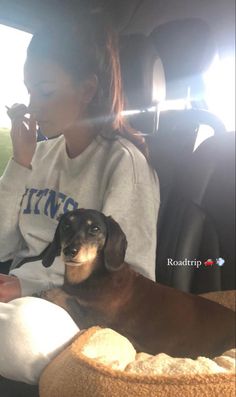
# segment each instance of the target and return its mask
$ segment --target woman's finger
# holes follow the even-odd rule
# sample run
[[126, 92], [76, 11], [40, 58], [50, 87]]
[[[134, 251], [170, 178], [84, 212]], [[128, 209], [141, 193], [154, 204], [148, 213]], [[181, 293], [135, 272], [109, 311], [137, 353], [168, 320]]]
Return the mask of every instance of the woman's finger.
[[28, 108], [23, 104], [16, 104], [9, 108], [7, 106], [7, 113], [10, 118], [12, 121], [17, 118], [21, 117], [21, 118], [28, 112]]
[[17, 298], [21, 296], [21, 289], [19, 281], [16, 277], [8, 276], [8, 279], [0, 285], [0, 302], [8, 302], [13, 299]]
[[2, 283], [10, 280], [12, 276], [11, 276], [4, 274], [0, 274], [0, 283]]
[[27, 126], [28, 128], [29, 124], [29, 118], [20, 116], [15, 118], [12, 121], [12, 125], [15, 126], [19, 126], [23, 123], [25, 123]]
[[29, 133], [34, 134], [36, 133], [36, 121], [34, 117], [34, 116], [31, 115], [29, 119], [26, 120], [28, 120], [29, 132]]

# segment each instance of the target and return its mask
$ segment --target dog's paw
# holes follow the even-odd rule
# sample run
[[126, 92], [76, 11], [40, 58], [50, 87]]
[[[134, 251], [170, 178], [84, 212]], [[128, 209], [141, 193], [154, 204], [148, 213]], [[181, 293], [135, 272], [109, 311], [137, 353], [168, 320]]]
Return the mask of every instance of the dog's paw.
[[56, 303], [57, 302], [55, 302], [62, 293], [62, 290], [59, 288], [53, 288], [55, 289], [45, 290], [47, 291], [42, 291], [40, 295], [40, 298]]
[[58, 288], [54, 288], [54, 289], [47, 290], [42, 292], [40, 297], [43, 299], [47, 300], [67, 310], [67, 300], [68, 296], [62, 289]]

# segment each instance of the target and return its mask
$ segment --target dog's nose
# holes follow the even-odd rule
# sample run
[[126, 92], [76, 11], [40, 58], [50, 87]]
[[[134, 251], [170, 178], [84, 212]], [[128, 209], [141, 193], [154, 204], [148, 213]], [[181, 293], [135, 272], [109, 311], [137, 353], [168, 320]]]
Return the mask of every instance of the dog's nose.
[[63, 249], [63, 252], [66, 257], [70, 257], [73, 258], [77, 255], [78, 251], [79, 250], [73, 247], [67, 247]]

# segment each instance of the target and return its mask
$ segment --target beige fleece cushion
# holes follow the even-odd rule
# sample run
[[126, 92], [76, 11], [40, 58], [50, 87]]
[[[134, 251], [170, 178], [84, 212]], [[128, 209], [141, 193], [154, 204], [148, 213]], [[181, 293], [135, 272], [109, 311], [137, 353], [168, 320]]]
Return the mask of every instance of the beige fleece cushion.
[[150, 355], [149, 357], [141, 358], [137, 355], [136, 360], [128, 364], [124, 371], [132, 373], [140, 374], [157, 375], [163, 375], [170, 376], [175, 375], [202, 374], [223, 373], [230, 372], [235, 373], [235, 358], [231, 357], [235, 354], [235, 349], [233, 349], [228, 352], [232, 353], [232, 356], [227, 356], [227, 351], [223, 355], [212, 360], [208, 358], [204, 357], [199, 357], [195, 360], [188, 358], [174, 358], [163, 353], [161, 353], [155, 356]]
[[76, 337], [73, 343], [55, 358], [42, 373], [40, 380], [40, 397], [142, 397], [172, 397], [176, 395], [183, 397], [216, 397], [224, 395], [228, 397], [234, 396], [235, 379], [234, 375], [235, 349], [230, 350], [214, 360], [202, 357], [195, 360], [179, 358], [174, 358], [162, 353], [155, 356], [144, 353], [135, 354], [135, 350], [128, 340], [111, 329], [102, 329], [98, 327], [93, 327]]
[[115, 369], [124, 370], [127, 365], [131, 362], [135, 360], [136, 352], [133, 346], [129, 341], [129, 340], [118, 333], [110, 329], [105, 328], [103, 329], [98, 329], [92, 334], [87, 342], [85, 342], [81, 349], [81, 353], [87, 357], [94, 359], [98, 362], [107, 365], [111, 368]]

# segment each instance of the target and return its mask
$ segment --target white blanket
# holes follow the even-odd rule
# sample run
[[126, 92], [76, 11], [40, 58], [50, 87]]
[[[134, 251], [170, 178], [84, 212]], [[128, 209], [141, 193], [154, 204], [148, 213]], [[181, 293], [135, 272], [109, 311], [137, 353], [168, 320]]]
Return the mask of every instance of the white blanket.
[[0, 303], [0, 375], [7, 378], [31, 384], [37, 384], [41, 373], [47, 364], [62, 350], [69, 344], [72, 339], [80, 330], [66, 311], [58, 306], [39, 298], [31, 297], [23, 297], [12, 301], [8, 303]]

